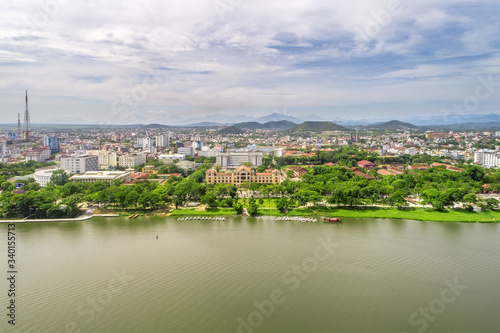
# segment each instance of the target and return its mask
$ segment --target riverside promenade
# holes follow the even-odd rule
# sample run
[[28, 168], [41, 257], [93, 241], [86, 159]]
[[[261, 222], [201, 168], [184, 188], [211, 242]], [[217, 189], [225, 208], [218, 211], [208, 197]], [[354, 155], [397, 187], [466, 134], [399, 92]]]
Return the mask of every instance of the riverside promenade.
[[0, 223], [25, 223], [46, 222], [69, 222], [82, 221], [90, 219], [95, 216], [106, 217], [117, 217], [120, 215], [116, 214], [93, 214], [94, 209], [96, 208], [91, 208], [86, 211], [80, 216], [75, 218], [48, 219], [28, 219], [28, 218], [12, 220], [0, 220]]

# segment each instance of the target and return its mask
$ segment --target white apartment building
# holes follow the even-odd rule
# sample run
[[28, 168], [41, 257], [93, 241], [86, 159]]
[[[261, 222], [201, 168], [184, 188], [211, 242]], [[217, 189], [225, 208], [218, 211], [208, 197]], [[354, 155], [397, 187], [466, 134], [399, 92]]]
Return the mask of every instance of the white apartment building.
[[238, 167], [242, 165], [243, 163], [248, 162], [252, 163], [256, 168], [262, 164], [262, 160], [263, 154], [261, 153], [249, 152], [247, 153], [223, 153], [217, 154], [216, 159], [216, 164], [220, 164], [223, 168], [228, 169], [233, 169]]
[[26, 153], [25, 161], [27, 162], [31, 160], [38, 162], [42, 162], [50, 159], [51, 157], [51, 151], [50, 147], [46, 147], [44, 148], [36, 148], [33, 150]]
[[90, 171], [83, 174], [71, 176], [69, 180], [85, 183], [83, 182], [90, 183], [94, 183], [98, 181], [109, 182], [109, 183], [115, 180], [119, 180], [123, 183], [127, 183], [131, 181], [131, 173], [126, 171]]
[[279, 149], [275, 149], [274, 152], [274, 156], [277, 157], [283, 157], [285, 153], [285, 149], [281, 148], [277, 148]]
[[474, 153], [474, 162], [475, 164], [479, 164], [484, 167], [498, 167], [500, 164], [500, 155], [498, 152], [491, 150], [479, 150]]
[[187, 156], [193, 156], [194, 154], [194, 148], [192, 147], [181, 147], [179, 148], [178, 149], [178, 154], [183, 154]]
[[137, 138], [137, 140], [136, 147], [146, 149], [152, 148], [152, 144], [151, 139], [152, 138], [146, 137], [142, 138]]
[[73, 155], [71, 156], [62, 156], [60, 160], [61, 160], [61, 168], [69, 174], [82, 174], [88, 171], [97, 171], [99, 167], [98, 164], [98, 156], [84, 155]]
[[405, 154], [407, 154], [411, 156], [413, 156], [417, 154], [416, 149], [415, 147], [409, 147], [411, 148], [406, 148], [405, 150]]
[[155, 141], [156, 147], [160, 147], [167, 148], [169, 147], [169, 137], [166, 135], [155, 136]]
[[7, 156], [7, 148], [6, 141], [8, 141], [4, 138], [3, 138], [1, 139], [0, 140], [0, 158], [2, 159]]
[[89, 150], [91, 151], [87, 151], [87, 154], [95, 156], [98, 156], [98, 159], [99, 169], [108, 169], [111, 167], [115, 167], [118, 165], [117, 162], [117, 156], [116, 152], [111, 152], [100, 150]]
[[133, 168], [139, 165], [146, 163], [147, 158], [145, 154], [131, 154], [127, 155], [123, 155], [119, 157], [119, 165], [120, 167]]
[[160, 154], [158, 157], [158, 159], [164, 162], [177, 160], [181, 161], [185, 160], [185, 155], [181, 154]]

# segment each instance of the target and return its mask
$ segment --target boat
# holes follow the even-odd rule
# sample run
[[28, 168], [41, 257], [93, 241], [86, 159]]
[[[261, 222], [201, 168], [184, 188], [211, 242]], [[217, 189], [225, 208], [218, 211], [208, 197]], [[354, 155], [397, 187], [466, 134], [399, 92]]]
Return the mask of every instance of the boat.
[[339, 218], [324, 218], [323, 221], [326, 222], [341, 222], [343, 221]]

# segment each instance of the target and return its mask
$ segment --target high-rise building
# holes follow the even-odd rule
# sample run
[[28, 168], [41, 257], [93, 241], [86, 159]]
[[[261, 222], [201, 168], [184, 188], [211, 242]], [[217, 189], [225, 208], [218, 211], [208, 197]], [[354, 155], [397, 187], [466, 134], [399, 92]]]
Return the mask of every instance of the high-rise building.
[[86, 152], [90, 155], [94, 155], [99, 157], [98, 158], [99, 169], [103, 170], [108, 169], [111, 167], [116, 167], [117, 165], [117, 156], [116, 152], [112, 151], [94, 150], [90, 150]]
[[131, 154], [129, 155], [123, 155], [119, 157], [119, 165], [120, 167], [133, 168], [139, 165], [146, 163], [147, 159], [146, 155], [144, 154]]
[[216, 164], [220, 165], [224, 168], [230, 168], [230, 169], [239, 167], [241, 165], [246, 162], [251, 162], [256, 168], [262, 164], [262, 160], [263, 154], [261, 153], [249, 152], [247, 153], [223, 153], [217, 154], [216, 159]]
[[475, 152], [474, 157], [474, 162], [475, 164], [479, 164], [484, 167], [496, 167], [500, 166], [500, 154], [495, 151], [491, 150], [487, 150], [483, 149], [485, 150], [479, 150]]
[[148, 149], [152, 147], [151, 138], [147, 137], [143, 137], [145, 138], [137, 138], [137, 142], [136, 147], [139, 147], [144, 149]]
[[59, 150], [59, 138], [56, 136], [44, 136], [44, 146], [49, 146], [52, 152], [53, 153], [57, 153]]
[[169, 137], [166, 135], [160, 135], [155, 137], [156, 147], [160, 147], [167, 148], [169, 147]]
[[98, 156], [82, 155], [72, 155], [70, 156], [62, 156], [60, 160], [61, 162], [61, 168], [69, 174], [82, 174], [88, 171], [98, 171], [99, 166], [98, 165]]
[[193, 147], [181, 147], [183, 148], [178, 148], [178, 152], [179, 154], [183, 154], [187, 156], [192, 156], [194, 155], [194, 151]]

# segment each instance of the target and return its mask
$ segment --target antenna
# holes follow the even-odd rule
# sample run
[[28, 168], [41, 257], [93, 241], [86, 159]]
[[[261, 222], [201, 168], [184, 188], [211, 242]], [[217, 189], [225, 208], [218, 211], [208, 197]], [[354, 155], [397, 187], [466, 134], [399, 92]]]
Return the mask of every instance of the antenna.
[[26, 91], [26, 107], [24, 119], [25, 128], [24, 137], [25, 141], [29, 141], [30, 137], [30, 117], [28, 105], [28, 98], [27, 89]]

